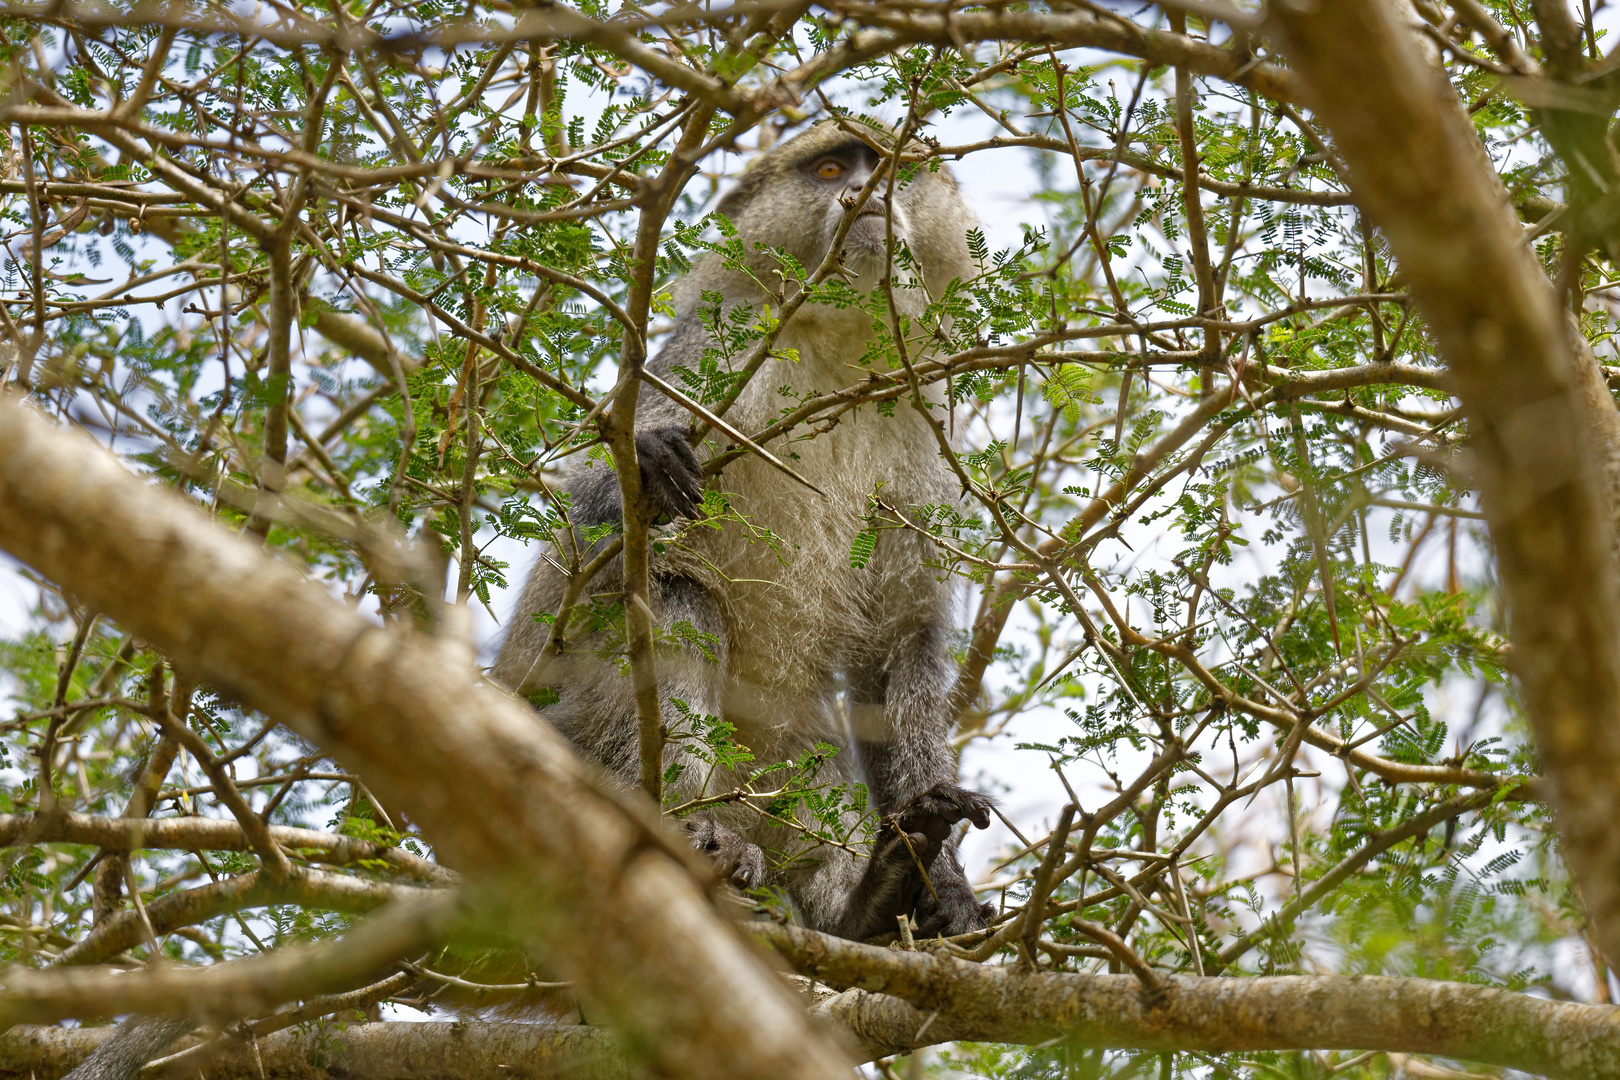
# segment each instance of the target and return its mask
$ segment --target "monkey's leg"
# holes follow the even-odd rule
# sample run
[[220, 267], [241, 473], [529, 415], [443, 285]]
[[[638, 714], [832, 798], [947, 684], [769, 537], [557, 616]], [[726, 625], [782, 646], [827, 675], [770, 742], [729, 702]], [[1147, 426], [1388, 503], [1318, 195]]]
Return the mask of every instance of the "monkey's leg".
[[[862, 860], [839, 848], [819, 848], [810, 867], [789, 875], [789, 889], [808, 927], [858, 941], [897, 929], [897, 916], [918, 914], [918, 929], [924, 936], [951, 935], [982, 927], [990, 912], [979, 909], [950, 851], [949, 837], [956, 823], [967, 817], [982, 828], [989, 823], [989, 800], [943, 782], [919, 795], [897, 814], [889, 815], [881, 825], [869, 858]], [[949, 884], [952, 870], [973, 911], [956, 925], [941, 921], [930, 890], [939, 891], [942, 904], [956, 898], [958, 911], [963, 905]]]
[[[702, 584], [684, 576], [654, 578], [652, 601], [658, 647], [656, 659], [661, 709], [665, 731], [664, 764], [677, 770], [667, 792], [678, 803], [736, 784], [731, 776], [710, 768], [704, 741], [705, 730], [722, 716], [722, 693], [728, 649], [724, 624], [716, 600]], [[541, 714], [584, 754], [602, 763], [628, 786], [635, 784], [639, 769], [639, 719], [631, 682], [614, 661], [596, 655], [604, 643], [594, 637], [579, 641], [556, 666], [553, 682], [559, 698]], [[762, 883], [766, 865], [761, 851], [714, 813], [700, 812], [682, 820], [694, 846], [714, 858], [722, 879], [746, 890]]]
[[965, 818], [981, 829], [989, 825], [990, 801], [982, 796], [943, 781], [915, 797], [900, 811], [887, 817], [878, 833], [865, 874], [851, 897], [850, 909], [863, 913], [878, 928], [887, 931], [901, 914], [914, 916], [920, 936], [952, 936], [984, 927], [994, 908], [978, 903], [956, 857], [951, 837], [954, 826]]
[[[949, 828], [966, 816], [978, 828], [988, 827], [988, 800], [955, 786], [955, 762], [949, 746], [949, 692], [956, 674], [945, 644], [948, 620], [940, 616], [891, 638], [882, 662], [859, 667], [851, 675], [851, 726], [874, 801], [881, 811], [900, 816], [904, 833], [926, 836], [925, 852], [912, 854], [896, 834], [876, 844], [871, 866], [858, 889], [892, 923], [896, 903], [915, 918], [924, 936], [961, 934], [984, 927], [994, 909], [978, 902], [963, 872]], [[895, 889], [912, 889], [909, 907]], [[885, 854], [892, 864], [882, 867]]]

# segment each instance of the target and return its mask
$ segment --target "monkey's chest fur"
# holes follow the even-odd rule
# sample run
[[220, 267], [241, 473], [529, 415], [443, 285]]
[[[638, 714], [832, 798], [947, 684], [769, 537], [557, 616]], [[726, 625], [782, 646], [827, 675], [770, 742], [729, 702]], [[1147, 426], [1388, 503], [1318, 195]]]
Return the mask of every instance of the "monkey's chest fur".
[[[767, 447], [826, 493], [813, 492], [752, 454], [729, 464], [716, 484], [740, 520], [690, 527], [666, 555], [666, 566], [701, 580], [719, 600], [728, 642], [726, 714], [741, 729], [769, 740], [767, 728], [804, 722], [806, 711], [824, 711], [830, 682], [836, 674], [883, 667], [889, 652], [921, 629], [949, 623], [951, 595], [929, 538], [882, 515], [869, 559], [851, 558], [859, 536], [873, 527], [873, 498], [899, 510], [956, 502], [959, 484], [941, 456], [937, 438], [905, 396], [886, 412], [871, 402], [844, 413], [835, 426], [810, 438], [777, 439]], [[760, 430], [806, 397], [848, 388], [867, 374], [859, 365], [872, 326], [868, 315], [806, 306], [782, 334], [778, 348], [797, 351], [798, 361], [774, 360], [757, 373], [727, 418], [745, 432]]]

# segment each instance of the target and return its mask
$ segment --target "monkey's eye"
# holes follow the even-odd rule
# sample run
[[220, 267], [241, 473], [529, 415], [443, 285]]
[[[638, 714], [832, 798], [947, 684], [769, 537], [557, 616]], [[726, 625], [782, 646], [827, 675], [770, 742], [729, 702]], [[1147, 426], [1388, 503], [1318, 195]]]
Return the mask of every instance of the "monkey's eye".
[[814, 168], [815, 175], [822, 180], [829, 181], [838, 179], [848, 171], [846, 165], [837, 159], [829, 158], [818, 163]]

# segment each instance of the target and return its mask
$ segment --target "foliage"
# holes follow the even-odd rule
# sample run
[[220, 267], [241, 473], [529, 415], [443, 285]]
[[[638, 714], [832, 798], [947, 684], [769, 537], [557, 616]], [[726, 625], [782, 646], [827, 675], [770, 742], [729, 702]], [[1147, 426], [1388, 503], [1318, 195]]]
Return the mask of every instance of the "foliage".
[[[983, 877], [1007, 927], [1037, 890], [1052, 904], [1032, 957], [1011, 934], [953, 942], [956, 953], [1070, 971], [1128, 970], [1086, 930], [1105, 926], [1155, 971], [1216, 975], [1329, 972], [1419, 975], [1572, 996], [1609, 993], [1542, 804], [1515, 791], [1537, 768], [1511, 681], [1488, 547], [1459, 458], [1465, 434], [1419, 314], [1312, 118], [1233, 83], [1198, 80], [1178, 122], [1174, 71], [1145, 60], [995, 41], [900, 45], [851, 63], [791, 107], [718, 109], [774, 81], [847, 42], [877, 8], [832, 3], [786, 23], [752, 15], [579, 6], [719, 88], [705, 96], [627, 60], [617, 38], [514, 31], [525, 4], [306, 3], [255, 38], [200, 2], [168, 31], [124, 5], [0, 19], [0, 46], [14, 90], [2, 147], [4, 373], [48, 413], [94, 433], [146, 476], [249, 532], [375, 617], [458, 633], [443, 601], [579, 630], [625, 625], [619, 598], [585, 596], [568, 612], [517, 610], [517, 571], [547, 546], [577, 574], [608, 528], [569, 544], [570, 508], [556, 478], [571, 455], [604, 454], [595, 422], [634, 338], [667, 330], [674, 282], [700, 257], [740, 260], [741, 241], [708, 207], [739, 158], [825, 116], [924, 117], [925, 163], [983, 177], [1029, 175], [1035, 199], [969, 237], [978, 272], [906, 319], [834, 276], [812, 286], [815, 299], [869, 312], [875, 344], [842, 396], [783, 403], [782, 447], [861, 409], [889, 416], [913, 403], [896, 327], [920, 381], [947, 385], [964, 500], [898, 515], [876, 490], [848, 561], [861, 569], [894, 530], [921, 529], [973, 608], [960, 640], [959, 745], [971, 776], [985, 744], [1016, 745], [1025, 775], [1049, 769], [1080, 812], [1067, 836], [1032, 818]], [[36, 606], [0, 646], [10, 717], [0, 723], [0, 812], [122, 815], [173, 701], [265, 820], [431, 847], [352, 776], [287, 733], [172, 675], [163, 656], [40, 581]], [[865, 793], [818, 780], [829, 744], [794, 762], [754, 762], [725, 718], [694, 716], [670, 736], [742, 789], [711, 786], [674, 816], [728, 799], [783, 823], [782, 862], [871, 835]], [[0, 961], [44, 965], [92, 926], [98, 851], [51, 843], [0, 854]], [[1321, 1076], [1343, 1054], [1172, 1055], [990, 1045], [952, 1048], [950, 1067], [985, 1076]], [[1528, 223], [1562, 194], [1564, 166], [1525, 108], [1486, 78], [1484, 47], [1456, 20], [1442, 20], [1448, 69]], [[341, 930], [347, 916], [285, 904], [225, 913], [125, 951], [126, 960], [227, 958]], [[681, 388], [709, 407], [735, 399], [750, 355], [774, 341], [779, 312], [730, 311], [704, 296], [716, 342]], [[1572, 288], [1593, 347], [1614, 350], [1613, 268], [1538, 226], [1537, 256]], [[256, 866], [245, 853], [142, 852], [132, 862], [145, 904]], [[229, 817], [216, 787], [183, 752], [161, 781], [152, 814]], [[750, 522], [725, 496], [722, 470], [693, 529]], [[1489, 4], [1514, 28], [1532, 23], [1527, 3]], [[651, 265], [638, 262], [636, 235], [651, 224], [659, 239]], [[663, 220], [649, 191], [680, 186]], [[1385, 1076], [1381, 1057], [1335, 1075]], [[1552, 962], [1590, 954], [1596, 977]], [[704, 645], [691, 626], [660, 647]], [[374, 30], [333, 38], [321, 25]]]

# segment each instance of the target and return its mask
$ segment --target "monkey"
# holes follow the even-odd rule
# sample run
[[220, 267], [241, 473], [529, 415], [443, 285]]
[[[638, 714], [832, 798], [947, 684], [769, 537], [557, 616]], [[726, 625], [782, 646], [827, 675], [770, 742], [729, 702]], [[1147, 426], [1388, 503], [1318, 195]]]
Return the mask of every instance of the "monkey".
[[[839, 781], [863, 782], [883, 820], [868, 859], [824, 844], [813, 859], [770, 871], [762, 854], [773, 830], [755, 814], [725, 806], [685, 820], [691, 839], [734, 885], [783, 887], [806, 926], [857, 941], [896, 930], [898, 916], [910, 916], [924, 937], [983, 929], [994, 908], [977, 902], [955, 852], [952, 827], [964, 819], [988, 827], [991, 800], [957, 786], [949, 738], [954, 590], [930, 561], [931, 540], [913, 528], [882, 528], [865, 566], [852, 566], [851, 547], [866, 525], [873, 496], [903, 508], [955, 504], [962, 490], [928, 421], [914, 409], [862, 406], [813, 439], [771, 443], [820, 494], [813, 493], [752, 452], [728, 464], [716, 481], [726, 503], [780, 540], [780, 553], [739, 522], [691, 522], [654, 557], [650, 598], [661, 641], [656, 667], [665, 729], [678, 727], [686, 713], [723, 718], [761, 764], [793, 760], [823, 742], [840, 748], [827, 765]], [[889, 235], [911, 252], [909, 280], [895, 263], [895, 309], [913, 318], [952, 283], [974, 275], [966, 235], [976, 222], [947, 169], [922, 167], [891, 185], [884, 175], [863, 204], [857, 198], [885, 160], [849, 124], [827, 120], [757, 156], [716, 208], [744, 243], [745, 266], [708, 253], [675, 287], [676, 323], [646, 369], [671, 384], [716, 346], [711, 298], [721, 296], [721, 321], [742, 306], [775, 310], [802, 285], [772, 249], [787, 251], [805, 269], [820, 266], [847, 214], [855, 214], [839, 253], [841, 276], [856, 291], [871, 295], [891, 267]], [[638, 721], [629, 678], [605, 651], [602, 631], [585, 631], [545, 663], [538, 663], [549, 628], [540, 617], [557, 611], [567, 584], [555, 561], [540, 557], [531, 572], [490, 672], [495, 681], [523, 695], [547, 690], [543, 717], [628, 786], [638, 775]], [[843, 389], [860, 378], [875, 335], [873, 316], [855, 305], [816, 299], [803, 304], [782, 328], [775, 350], [737, 398], [726, 419], [742, 432], [760, 430], [800, 397]], [[637, 400], [635, 446], [645, 494], [669, 522], [698, 518], [704, 498], [701, 452], [689, 440], [690, 414], [669, 396], [644, 384]], [[582, 531], [622, 520], [621, 493], [612, 469], [598, 462], [570, 470], [565, 480], [578, 550], [587, 550]], [[623, 592], [616, 560], [588, 588], [597, 593]], [[951, 407], [937, 386], [920, 392], [938, 417]], [[705, 770], [688, 766], [675, 785], [692, 795]], [[690, 760], [677, 742], [666, 746], [666, 763]]]

